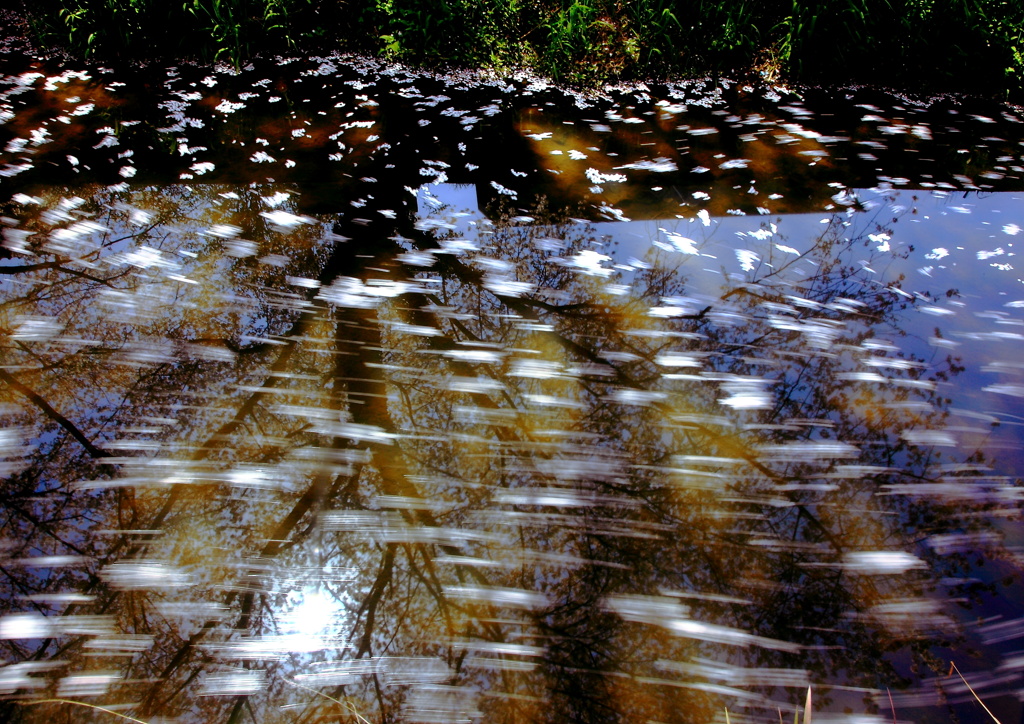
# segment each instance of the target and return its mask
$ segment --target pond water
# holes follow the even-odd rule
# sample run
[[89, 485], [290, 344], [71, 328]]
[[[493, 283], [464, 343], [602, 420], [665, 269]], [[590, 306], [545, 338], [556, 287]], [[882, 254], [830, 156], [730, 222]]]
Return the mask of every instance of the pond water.
[[797, 92], [716, 81], [611, 88], [589, 97], [525, 77], [433, 76], [357, 58], [283, 59], [245, 67], [76, 68], [9, 59], [0, 82], [0, 468], [4, 477], [0, 538], [0, 707], [6, 720], [191, 722], [768, 721], [792, 717], [812, 690], [815, 721], [982, 721], [986, 716], [966, 682], [1004, 723], [1021, 719], [1024, 420], [1024, 292], [1015, 257], [1024, 224], [1024, 128], [1017, 110], [948, 98], [919, 100], [863, 89]]

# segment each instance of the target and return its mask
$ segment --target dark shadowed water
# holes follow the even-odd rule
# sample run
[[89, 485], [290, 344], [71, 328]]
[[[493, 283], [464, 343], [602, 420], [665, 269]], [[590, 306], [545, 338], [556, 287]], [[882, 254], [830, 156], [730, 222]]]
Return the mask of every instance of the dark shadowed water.
[[815, 722], [986, 721], [978, 696], [1004, 724], [1021, 720], [1024, 409], [1024, 285], [1014, 266], [1024, 220], [1024, 128], [1017, 110], [947, 98], [915, 100], [862, 89], [804, 92], [707, 82], [614, 88], [586, 97], [528, 78], [435, 77], [352, 57], [270, 61], [242, 69], [9, 66], [0, 80], [0, 472], [0, 719], [16, 721], [270, 722], [773, 722], [802, 710], [811, 687]]

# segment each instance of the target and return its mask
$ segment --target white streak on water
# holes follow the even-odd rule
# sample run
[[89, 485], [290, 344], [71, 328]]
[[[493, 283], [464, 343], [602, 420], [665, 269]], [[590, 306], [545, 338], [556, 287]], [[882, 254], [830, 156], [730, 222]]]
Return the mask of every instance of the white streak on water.
[[912, 569], [922, 569], [927, 566], [921, 559], [909, 553], [902, 551], [862, 551], [847, 553], [843, 558], [843, 568], [848, 571], [857, 573], [877, 575], [884, 574], [901, 574]]

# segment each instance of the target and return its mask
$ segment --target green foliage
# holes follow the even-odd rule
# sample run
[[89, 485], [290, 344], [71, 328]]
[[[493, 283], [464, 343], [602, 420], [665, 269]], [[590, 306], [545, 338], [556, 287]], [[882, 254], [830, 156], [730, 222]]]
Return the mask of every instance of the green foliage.
[[[559, 79], [592, 85], [609, 79], [760, 70], [764, 76], [811, 82], [871, 82], [929, 90], [960, 89], [1019, 99], [1024, 89], [1024, 5], [1017, 0], [716, 0], [41, 0], [26, 7], [38, 39], [84, 57], [194, 57], [227, 60], [237, 64], [254, 53], [329, 49], [363, 52], [427, 66], [464, 65], [502, 69], [527, 66]], [[167, 33], [168, 27], [185, 28], [185, 32]]]
[[[121, 46], [127, 50], [138, 45], [137, 38], [146, 31], [174, 19], [168, 5], [160, 5], [142, 0], [70, 0], [59, 7], [57, 14], [59, 21], [55, 26], [63, 25], [67, 45], [89, 57], [105, 46]], [[56, 26], [53, 31], [59, 32]]]
[[388, 58], [432, 65], [450, 65], [497, 66], [516, 65], [525, 54], [526, 48], [520, 37], [523, 33], [519, 24], [529, 20], [531, 13], [519, 0], [376, 0], [363, 4], [359, 24], [339, 38], [344, 49], [371, 51]]
[[591, 44], [591, 32], [597, 20], [597, 10], [595, 6], [574, 0], [568, 7], [557, 11], [544, 25], [548, 35], [546, 59], [551, 68], [556, 72], [566, 64], [571, 62], [580, 54], [584, 53]]
[[197, 20], [200, 26], [208, 32], [215, 49], [213, 58], [218, 59], [226, 55], [239, 59], [248, 53], [248, 46], [244, 39], [243, 28], [244, 17], [235, 15], [240, 8], [222, 0], [192, 0], [184, 3], [183, 8]]
[[43, 0], [30, 16], [32, 27], [45, 43], [62, 46], [74, 54], [86, 57], [113, 57], [142, 58], [175, 56], [198, 57], [204, 60], [227, 60], [237, 65], [257, 48], [283, 49], [293, 45], [292, 22], [302, 7], [311, 5], [313, 0]]
[[626, 4], [626, 10], [633, 27], [643, 29], [643, 40], [641, 52], [642, 62], [652, 65], [664, 64], [682, 50], [680, 42], [684, 28], [675, 12], [675, 4], [669, 0], [642, 0], [639, 2]]

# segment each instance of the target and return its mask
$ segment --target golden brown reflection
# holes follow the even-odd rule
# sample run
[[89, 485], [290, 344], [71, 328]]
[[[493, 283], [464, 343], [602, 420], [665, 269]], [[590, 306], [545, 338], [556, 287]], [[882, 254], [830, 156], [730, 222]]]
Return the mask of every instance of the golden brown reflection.
[[[987, 474], [983, 451], [955, 445], [939, 383], [959, 372], [955, 358], [921, 361], [899, 347], [906, 312], [916, 303], [895, 278], [881, 283], [857, 261], [883, 255], [837, 214], [797, 257], [771, 244], [711, 296], [691, 291], [687, 276], [701, 271], [653, 248], [645, 259], [617, 260], [587, 225], [537, 207], [528, 223], [511, 218], [459, 220], [444, 209], [418, 217], [384, 192], [353, 216], [303, 215], [298, 192], [288, 187], [196, 185], [137, 189], [52, 190], [8, 204], [1, 317], [4, 468], [2, 686], [6, 716], [34, 721], [68, 715], [69, 701], [103, 707], [143, 721], [539, 721], [710, 721], [723, 710], [760, 718], [793, 708], [810, 683], [845, 682], [871, 695], [901, 683], [898, 661], [930, 666], [932, 649], [960, 636], [944, 594], [977, 595], [965, 535], [998, 551], [999, 539], [982, 515], [1017, 509], [1017, 483]], [[77, 707], [76, 721], [109, 715]]]

